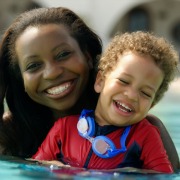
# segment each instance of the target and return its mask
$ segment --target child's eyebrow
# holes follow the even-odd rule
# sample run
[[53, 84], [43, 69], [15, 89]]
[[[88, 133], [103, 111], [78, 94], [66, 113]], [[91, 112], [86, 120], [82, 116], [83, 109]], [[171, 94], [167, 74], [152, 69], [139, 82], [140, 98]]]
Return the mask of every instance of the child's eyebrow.
[[[152, 86], [148, 84], [148, 86], [146, 83], [145, 87], [146, 87], [155, 93], [156, 93], [157, 90]], [[122, 74], [131, 78], [133, 78], [133, 76], [125, 72], [122, 73]]]
[[146, 87], [155, 93], [156, 93], [156, 89], [153, 87], [149, 85], [146, 85]]

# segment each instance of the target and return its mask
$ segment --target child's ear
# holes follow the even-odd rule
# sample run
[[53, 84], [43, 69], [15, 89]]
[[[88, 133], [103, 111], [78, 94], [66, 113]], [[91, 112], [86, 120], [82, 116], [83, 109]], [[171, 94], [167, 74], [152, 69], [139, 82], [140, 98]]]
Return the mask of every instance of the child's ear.
[[151, 109], [157, 104], [153, 104], [155, 103], [153, 102], [150, 108]]
[[101, 71], [98, 71], [94, 85], [94, 88], [97, 93], [100, 93], [102, 90], [104, 86], [105, 79], [104, 76], [103, 76]]

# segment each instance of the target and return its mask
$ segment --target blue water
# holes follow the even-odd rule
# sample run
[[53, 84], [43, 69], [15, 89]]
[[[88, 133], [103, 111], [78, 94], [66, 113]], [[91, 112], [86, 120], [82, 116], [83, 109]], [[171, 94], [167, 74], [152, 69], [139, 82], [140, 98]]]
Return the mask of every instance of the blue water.
[[174, 143], [178, 153], [178, 154], [180, 158], [180, 132], [179, 134], [180, 128], [180, 77], [178, 81], [177, 81], [171, 86], [170, 87], [169, 91], [165, 94], [164, 98], [150, 111], [152, 113], [161, 119], [166, 127]]
[[45, 180], [50, 179], [55, 180], [60, 179], [87, 180], [115, 180], [119, 179], [124, 180], [180, 180], [180, 174], [179, 172], [172, 174], [156, 174], [141, 173], [134, 171], [128, 171], [120, 172], [116, 171], [112, 172], [90, 171], [82, 170], [74, 168], [70, 169], [64, 168], [66, 169], [60, 168], [53, 168], [53, 169], [49, 166], [43, 166], [36, 164], [32, 164], [23, 162], [19, 162], [12, 160], [7, 160], [3, 158], [3, 160], [0, 160], [0, 179], [3, 180], [7, 180], [11, 179], [16, 180], [24, 180], [41, 179]]

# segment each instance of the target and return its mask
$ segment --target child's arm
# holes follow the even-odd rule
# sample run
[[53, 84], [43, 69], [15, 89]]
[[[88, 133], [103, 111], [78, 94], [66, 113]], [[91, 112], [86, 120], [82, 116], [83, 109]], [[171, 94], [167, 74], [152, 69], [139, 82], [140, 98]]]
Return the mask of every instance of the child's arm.
[[156, 127], [153, 127], [149, 128], [146, 134], [146, 137], [143, 143], [142, 147], [142, 151], [141, 158], [144, 162], [144, 164], [143, 168], [146, 169], [150, 169], [161, 172], [166, 173], [173, 173], [173, 169], [171, 164], [169, 160], [163, 145], [158, 129]]
[[57, 158], [57, 154], [61, 153], [60, 152], [60, 147], [58, 146], [60, 142], [60, 137], [59, 139], [60, 135], [59, 137], [60, 128], [59, 124], [60, 120], [56, 122], [47, 135], [45, 139], [41, 145], [38, 149], [38, 150], [32, 157], [33, 159], [38, 160], [56, 160]]

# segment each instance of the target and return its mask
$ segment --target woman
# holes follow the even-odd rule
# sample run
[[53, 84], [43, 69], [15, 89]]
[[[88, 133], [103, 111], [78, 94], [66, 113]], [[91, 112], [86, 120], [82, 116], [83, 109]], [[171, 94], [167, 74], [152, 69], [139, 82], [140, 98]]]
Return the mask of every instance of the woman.
[[8, 117], [6, 121], [1, 120], [0, 133], [1, 153], [24, 157], [31, 156], [36, 150], [57, 118], [70, 114], [79, 113], [83, 106], [94, 108], [97, 99], [93, 89], [94, 77], [93, 68], [98, 56], [102, 52], [101, 40], [78, 16], [68, 9], [62, 8], [38, 8], [20, 15], [9, 28], [5, 33], [2, 41], [0, 59], [0, 91], [1, 119], [4, 113], [4, 99], [5, 97], [12, 117]]

